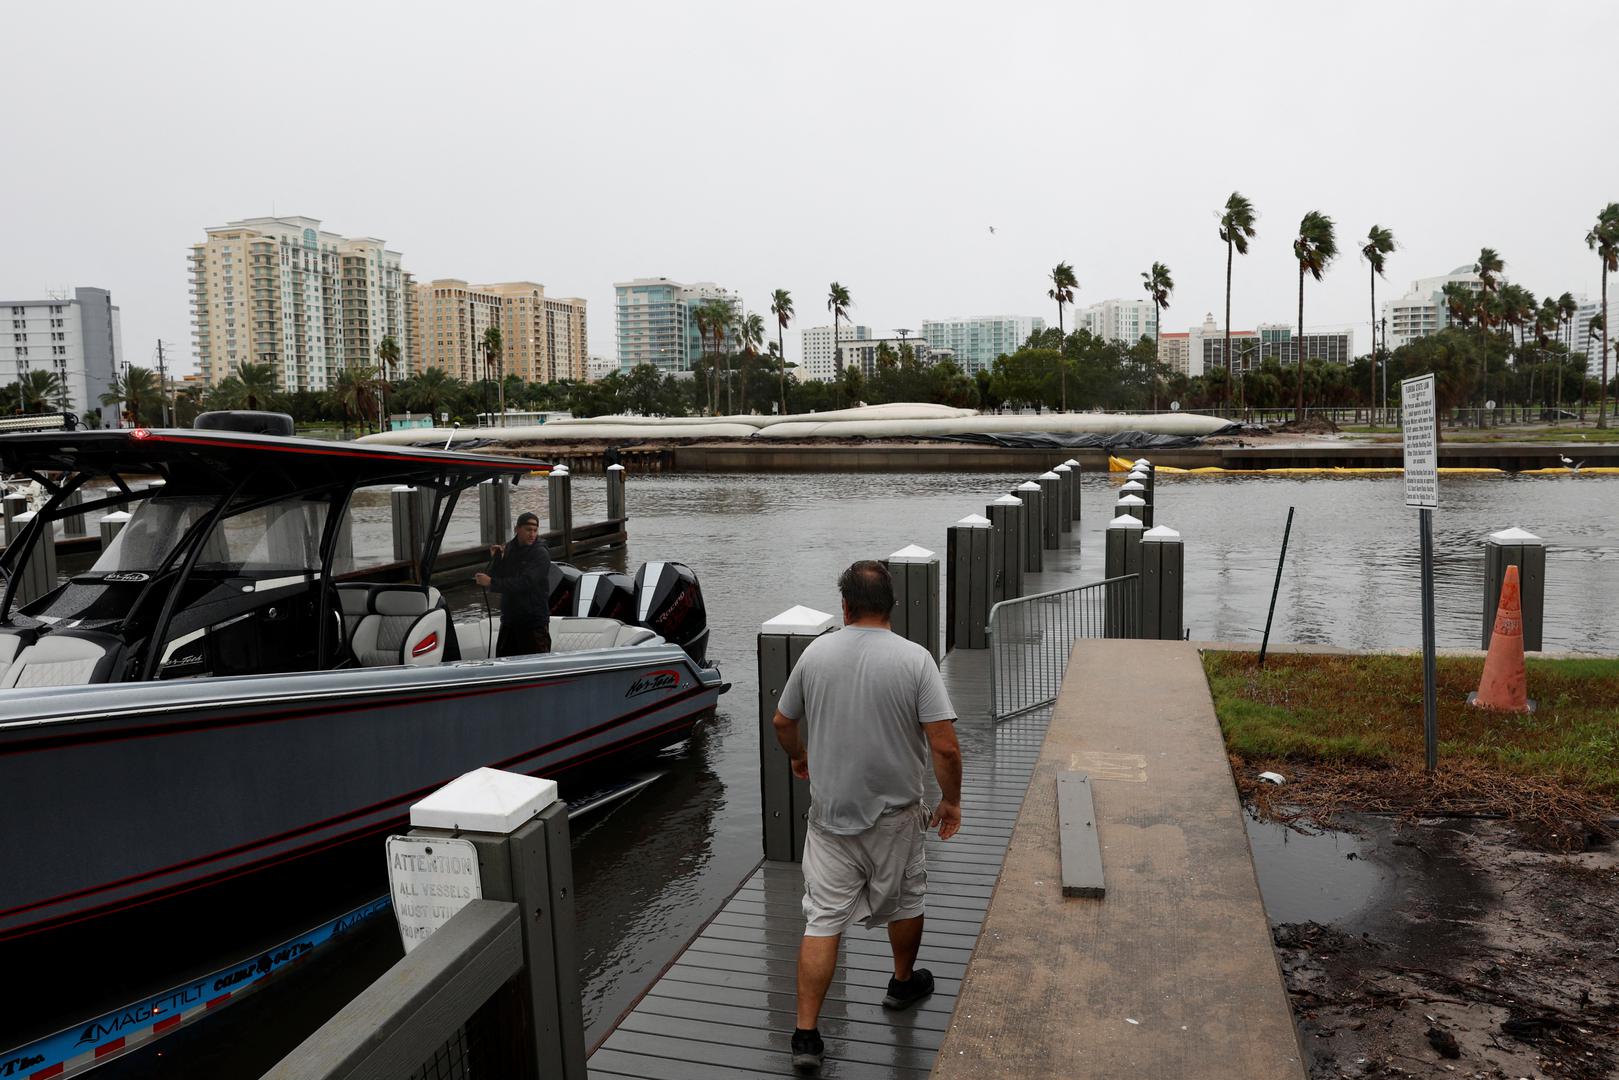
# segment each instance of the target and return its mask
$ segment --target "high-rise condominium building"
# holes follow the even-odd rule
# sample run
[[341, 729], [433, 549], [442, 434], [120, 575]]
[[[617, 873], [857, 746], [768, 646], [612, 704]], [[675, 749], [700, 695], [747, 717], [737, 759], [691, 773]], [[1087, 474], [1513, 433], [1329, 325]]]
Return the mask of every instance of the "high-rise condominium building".
[[1257, 360], [1275, 359], [1284, 367], [1298, 362], [1299, 343], [1302, 339], [1305, 359], [1341, 364], [1350, 364], [1354, 358], [1352, 330], [1336, 329], [1308, 331], [1298, 338], [1290, 324], [1261, 324], [1259, 328], [1261, 344]]
[[[19, 389], [18, 383], [31, 372], [42, 371], [56, 374], [62, 395], [56, 406], [79, 415], [94, 414], [101, 426], [113, 427], [119, 423], [119, 405], [102, 405], [100, 398], [111, 389], [123, 360], [119, 308], [111, 303], [109, 291], [98, 288], [75, 288], [73, 300], [58, 296], [42, 300], [0, 300], [0, 315], [9, 325], [9, 337], [0, 337], [0, 363], [11, 362], [0, 370], [0, 380], [10, 381], [13, 394]], [[0, 412], [10, 412], [20, 404], [0, 386]]]
[[373, 237], [349, 238], [322, 230], [317, 218], [260, 216], [206, 229], [206, 241], [193, 245], [190, 260], [193, 337], [200, 372], [214, 384], [239, 370], [243, 363], [272, 365], [282, 390], [321, 390], [330, 386], [344, 368], [377, 365], [377, 348], [386, 337], [395, 339], [406, 371], [414, 366], [412, 277], [401, 269], [401, 256]]
[[802, 380], [828, 381], [840, 376], [843, 368], [850, 363], [851, 351], [857, 343], [871, 341], [875, 347], [875, 340], [869, 327], [861, 325], [840, 324], [837, 330], [838, 348], [834, 355], [833, 326], [804, 327], [801, 332], [802, 361], [796, 376]]
[[1405, 296], [1383, 302], [1382, 319], [1386, 329], [1379, 327], [1379, 338], [1386, 332], [1386, 340], [1381, 341], [1382, 348], [1393, 350], [1450, 325], [1450, 318], [1443, 292], [1445, 284], [1458, 283], [1477, 293], [1482, 287], [1480, 279], [1469, 264], [1457, 268], [1448, 274], [1414, 281]]
[[[585, 379], [588, 354], [585, 300], [548, 297], [539, 283], [520, 282], [474, 285], [460, 279], [440, 279], [415, 285], [416, 336], [420, 361], [408, 370], [438, 367], [463, 380], [491, 377], [495, 374], [516, 375], [529, 383]], [[490, 326], [500, 329], [501, 345], [497, 368], [489, 369], [485, 338]]]
[[[840, 333], [840, 346], [844, 368], [858, 366], [866, 376], [870, 377], [876, 372], [884, 345], [897, 362], [905, 348], [909, 348], [917, 361], [926, 364], [935, 363], [945, 359], [954, 359], [949, 349], [935, 350], [923, 339], [917, 337], [865, 338], [850, 340], [843, 340]], [[827, 347], [830, 348], [830, 334], [827, 334]]]
[[1194, 373], [1190, 370], [1190, 332], [1165, 332], [1158, 337], [1158, 360], [1168, 371], [1189, 376]]
[[923, 320], [920, 335], [935, 349], [951, 349], [959, 366], [969, 375], [981, 370], [989, 370], [998, 356], [1018, 351], [1032, 334], [1045, 328], [1044, 319], [1037, 317], [1003, 316], [986, 316], [959, 319]]
[[1142, 337], [1153, 338], [1157, 325], [1157, 308], [1150, 300], [1109, 299], [1074, 311], [1073, 329], [1085, 329], [1096, 337], [1130, 346], [1137, 344]]
[[[740, 294], [713, 283], [684, 284], [665, 278], [643, 278], [615, 283], [615, 314], [619, 370], [626, 371], [640, 364], [651, 364], [664, 371], [687, 371], [713, 347], [713, 331], [705, 342], [700, 334], [694, 310], [708, 301], [719, 301], [730, 306], [734, 314], [740, 315], [743, 308]], [[721, 333], [721, 348], [730, 334]]]

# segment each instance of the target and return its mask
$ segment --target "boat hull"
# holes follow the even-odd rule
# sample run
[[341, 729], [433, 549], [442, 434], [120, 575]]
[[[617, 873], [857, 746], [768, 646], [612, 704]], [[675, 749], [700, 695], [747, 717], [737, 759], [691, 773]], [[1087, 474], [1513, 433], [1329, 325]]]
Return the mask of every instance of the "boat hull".
[[386, 890], [381, 837], [405, 829], [409, 805], [459, 775], [482, 765], [565, 780], [680, 741], [715, 704], [723, 688], [717, 672], [696, 666], [679, 647], [664, 645], [460, 663], [428, 668], [393, 668], [72, 688], [6, 695], [0, 734], [0, 790], [8, 794], [3, 832], [9, 872], [0, 876], [0, 957], [9, 970], [38, 972], [39, 1023], [65, 1025], [121, 1003], [105, 979], [84, 980], [81, 973], [137, 964], [152, 993], [224, 956], [243, 955]]

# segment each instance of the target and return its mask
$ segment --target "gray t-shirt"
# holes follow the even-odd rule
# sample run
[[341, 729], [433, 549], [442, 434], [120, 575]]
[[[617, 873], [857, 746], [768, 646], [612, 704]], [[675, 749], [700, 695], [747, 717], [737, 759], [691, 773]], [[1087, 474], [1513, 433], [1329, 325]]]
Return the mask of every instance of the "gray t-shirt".
[[817, 638], [806, 649], [789, 678], [777, 708], [786, 716], [799, 721], [807, 750], [812, 800], [809, 820], [830, 833], [853, 836], [873, 826], [882, 812], [916, 803], [923, 795], [924, 774], [930, 755], [922, 724], [954, 720], [955, 714], [938, 669], [926, 649], [884, 628], [849, 626]]

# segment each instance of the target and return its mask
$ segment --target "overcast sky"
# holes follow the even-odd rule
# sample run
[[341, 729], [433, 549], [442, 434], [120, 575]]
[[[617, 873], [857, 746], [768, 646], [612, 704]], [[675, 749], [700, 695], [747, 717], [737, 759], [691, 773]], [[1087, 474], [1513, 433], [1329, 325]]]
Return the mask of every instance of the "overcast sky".
[[1177, 281], [1165, 328], [1182, 330], [1223, 306], [1225, 259], [1215, 212], [1234, 188], [1259, 209], [1258, 238], [1234, 271], [1233, 324], [1295, 319], [1297, 272], [1289, 242], [1303, 213], [1316, 208], [1336, 220], [1343, 254], [1305, 298], [1309, 325], [1356, 325], [1356, 348], [1367, 348], [1368, 270], [1356, 251], [1373, 222], [1393, 229], [1399, 244], [1379, 299], [1498, 248], [1512, 278], [1535, 292], [1598, 292], [1598, 263], [1581, 242], [1601, 206], [1619, 199], [1619, 115], [1612, 47], [1619, 39], [1619, 5], [1608, 3], [1127, 3], [478, 3], [93, 3], [12, 5], [5, 16], [0, 171], [0, 297], [31, 298], [80, 284], [109, 287], [121, 308], [125, 353], [144, 363], [160, 336], [190, 355], [186, 252], [209, 225], [273, 212], [314, 216], [335, 232], [385, 238], [417, 278], [528, 279], [589, 301], [591, 353], [613, 355], [612, 282], [642, 275], [721, 282], [765, 316], [772, 288], [792, 290], [802, 325], [824, 325], [828, 282], [851, 289], [854, 319], [882, 333], [929, 318], [1008, 313], [1055, 316], [1044, 278], [1059, 259], [1075, 266], [1081, 303], [1142, 295], [1139, 273], [1159, 259]]

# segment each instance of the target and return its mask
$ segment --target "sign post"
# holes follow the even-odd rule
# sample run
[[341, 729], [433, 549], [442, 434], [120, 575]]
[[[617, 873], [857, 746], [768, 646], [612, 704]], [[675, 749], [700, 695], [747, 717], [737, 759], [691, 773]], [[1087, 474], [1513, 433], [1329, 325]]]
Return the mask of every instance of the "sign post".
[[1402, 381], [1402, 417], [1404, 456], [1405, 504], [1419, 509], [1424, 690], [1425, 767], [1430, 774], [1437, 769], [1437, 702], [1435, 652], [1432, 514], [1438, 503], [1438, 452], [1436, 419], [1435, 376], [1431, 374]]

